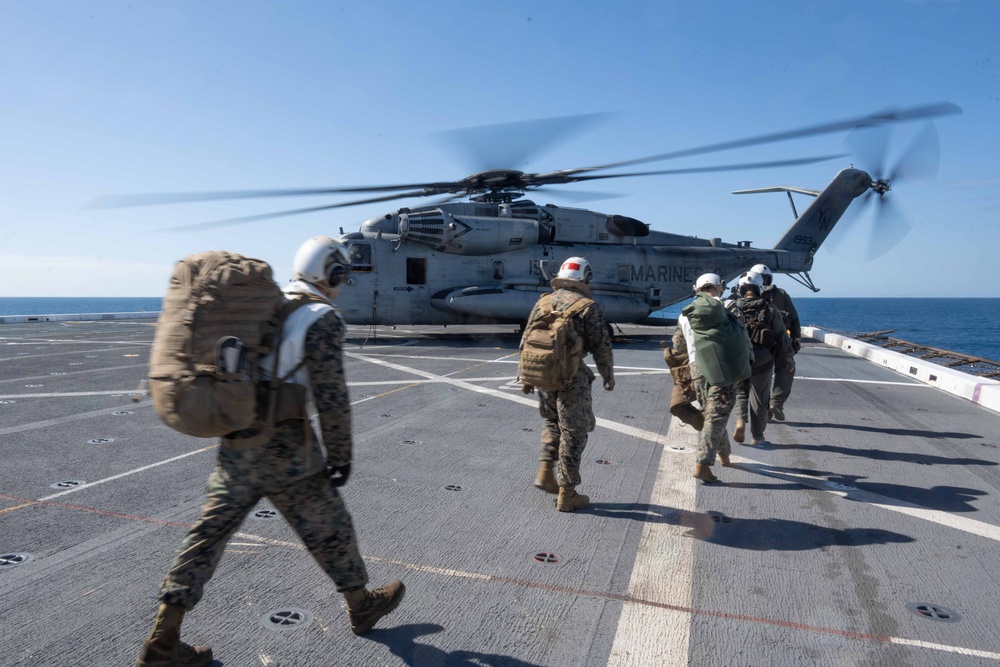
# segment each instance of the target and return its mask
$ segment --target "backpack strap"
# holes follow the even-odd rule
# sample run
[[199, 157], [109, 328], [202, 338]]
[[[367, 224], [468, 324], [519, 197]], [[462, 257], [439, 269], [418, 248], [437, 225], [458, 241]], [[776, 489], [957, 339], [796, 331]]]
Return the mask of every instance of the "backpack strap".
[[561, 311], [569, 317], [573, 316], [581, 312], [587, 307], [595, 302], [591, 299], [586, 297], [581, 297], [568, 307], [565, 311]]
[[[273, 357], [270, 380], [268, 388], [267, 412], [262, 423], [258, 423], [254, 428], [259, 428], [259, 432], [251, 437], [235, 439], [222, 437], [228, 447], [238, 450], [254, 448], [267, 443], [274, 436], [279, 393], [281, 385], [304, 365], [304, 359], [283, 378], [277, 377], [280, 359], [280, 345], [286, 320], [298, 309], [312, 303], [328, 303], [312, 295], [296, 294], [280, 307], [277, 314], [277, 327], [272, 340]], [[312, 427], [307, 423], [305, 428], [307, 444], [312, 442]]]

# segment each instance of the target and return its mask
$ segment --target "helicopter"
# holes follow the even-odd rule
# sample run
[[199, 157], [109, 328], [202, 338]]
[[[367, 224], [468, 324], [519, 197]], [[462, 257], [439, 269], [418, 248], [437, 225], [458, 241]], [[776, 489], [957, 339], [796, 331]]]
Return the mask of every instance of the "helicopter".
[[[856, 118], [603, 165], [531, 174], [513, 169], [489, 169], [458, 180], [400, 185], [123, 196], [100, 201], [98, 207], [111, 207], [248, 198], [357, 193], [390, 193], [358, 200], [177, 227], [186, 230], [222, 226], [397, 199], [432, 196], [444, 197], [426, 206], [400, 208], [363, 221], [359, 231], [339, 234], [351, 257], [349, 279], [337, 302], [345, 321], [358, 325], [413, 325], [524, 324], [540, 295], [552, 289], [549, 284], [562, 262], [572, 256], [586, 256], [593, 268], [592, 297], [602, 305], [608, 323], [673, 324], [652, 314], [689, 297], [697, 276], [710, 271], [729, 281], [754, 264], [766, 264], [773, 272], [787, 274], [814, 292], [818, 291], [809, 276], [816, 252], [851, 205], [860, 196], [866, 204], [877, 196], [882, 214], [891, 212], [884, 199], [894, 180], [935, 170], [937, 137], [931, 124], [889, 173], [883, 173], [883, 157], [868, 151], [874, 174], [851, 167], [840, 170], [823, 190], [782, 186], [738, 191], [734, 194], [786, 192], [796, 220], [770, 248], [754, 248], [748, 240], [729, 244], [718, 238], [705, 238], [652, 230], [647, 223], [628, 216], [534, 202], [522, 197], [545, 186], [617, 178], [752, 169], [808, 164], [843, 155], [695, 168], [616, 173], [594, 172], [850, 129], [852, 138], [870, 131], [883, 132], [891, 124], [958, 113], [959, 107], [947, 102], [881, 112]], [[792, 198], [793, 193], [816, 198], [800, 215]]]

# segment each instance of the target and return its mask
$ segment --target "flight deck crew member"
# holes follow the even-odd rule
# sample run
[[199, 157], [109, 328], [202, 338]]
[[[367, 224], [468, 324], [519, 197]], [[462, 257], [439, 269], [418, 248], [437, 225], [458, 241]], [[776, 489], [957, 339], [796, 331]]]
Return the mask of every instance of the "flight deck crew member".
[[750, 376], [749, 349], [744, 328], [735, 316], [726, 310], [720, 298], [724, 290], [724, 283], [718, 275], [709, 273], [699, 277], [694, 286], [696, 299], [683, 309], [673, 336], [673, 351], [679, 355], [687, 353], [698, 400], [703, 407], [704, 421], [699, 437], [694, 477], [708, 484], [718, 480], [711, 470], [717, 456], [723, 466], [729, 466], [731, 449], [726, 428], [735, 401], [736, 383]]
[[791, 341], [778, 310], [761, 296], [764, 287], [762, 277], [751, 269], [739, 282], [740, 297], [734, 303], [741, 313], [753, 347], [753, 360], [752, 373], [748, 381], [741, 383], [738, 389], [736, 402], [737, 418], [734, 434], [735, 441], [743, 443], [746, 423], [750, 425], [752, 445], [761, 445], [765, 443], [764, 434], [768, 420], [767, 410], [770, 396], [772, 376], [779, 366], [786, 369], [793, 364]]
[[[206, 646], [193, 647], [179, 641], [182, 616], [198, 603], [223, 554], [224, 548], [247, 514], [263, 496], [269, 498], [295, 530], [346, 601], [352, 632], [363, 635], [382, 617], [394, 610], [402, 599], [406, 588], [396, 580], [377, 590], [367, 590], [368, 575], [358, 548], [351, 517], [337, 489], [349, 479], [352, 457], [351, 413], [344, 372], [342, 342], [346, 327], [333, 303], [348, 272], [349, 258], [345, 245], [328, 237], [314, 237], [301, 246], [293, 261], [294, 281], [284, 289], [287, 299], [307, 299], [309, 303], [293, 311], [283, 323], [277, 375], [305, 388], [305, 409], [298, 418], [278, 420], [267, 443], [243, 447], [239, 444], [260, 432], [241, 431], [223, 438], [215, 468], [208, 478], [205, 504], [200, 517], [187, 534], [159, 592], [161, 603], [152, 633], [143, 647], [136, 667], [207, 666], [212, 662], [212, 651]], [[258, 364], [269, 375], [274, 366], [273, 357], [264, 357]]]
[[[801, 329], [799, 317], [791, 298], [786, 291], [774, 285], [772, 271], [765, 265], [759, 264], [749, 269], [762, 275], [764, 286], [762, 297], [774, 305], [780, 313], [786, 329], [791, 339], [793, 355], [801, 349]], [[794, 361], [791, 365], [783, 364], [776, 365], [774, 375], [774, 387], [771, 395], [768, 412], [770, 417], [778, 421], [785, 420], [783, 408], [790, 395], [794, 377], [795, 368]]]
[[[531, 312], [521, 343], [522, 350], [531, 324], [543, 313], [543, 300], [555, 311], [565, 311], [574, 306], [579, 309], [570, 320], [584, 346], [576, 374], [563, 389], [555, 391], [538, 390], [539, 408], [543, 421], [542, 444], [539, 469], [534, 485], [550, 493], [558, 493], [557, 510], [567, 512], [589, 505], [589, 497], [578, 493], [575, 488], [581, 483], [580, 462], [590, 432], [594, 430], [596, 421], [592, 408], [591, 388], [595, 375], [583, 360], [590, 352], [602, 378], [605, 390], [612, 391], [615, 386], [613, 357], [610, 330], [601, 305], [591, 299], [590, 285], [594, 273], [585, 258], [573, 257], [563, 263], [556, 277], [550, 282], [555, 292], [542, 295]], [[526, 383], [523, 388], [524, 393], [532, 393], [535, 389]]]

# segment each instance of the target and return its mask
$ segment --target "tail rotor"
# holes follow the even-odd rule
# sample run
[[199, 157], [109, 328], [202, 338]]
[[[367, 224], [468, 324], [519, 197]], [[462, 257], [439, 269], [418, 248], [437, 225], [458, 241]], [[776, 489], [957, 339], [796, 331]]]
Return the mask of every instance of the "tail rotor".
[[[847, 144], [857, 156], [861, 167], [865, 168], [872, 177], [871, 189], [850, 209], [842, 221], [842, 228], [850, 229], [871, 207], [873, 200], [878, 200], [865, 257], [868, 261], [880, 257], [899, 244], [912, 228], [912, 224], [887, 194], [897, 185], [910, 179], [933, 177], [937, 175], [940, 161], [940, 141], [935, 125], [929, 121], [900, 156], [892, 168], [886, 170], [888, 151], [890, 140], [890, 129], [884, 125], [859, 125], [848, 135]], [[848, 234], [842, 233], [838, 236], [843, 240]]]

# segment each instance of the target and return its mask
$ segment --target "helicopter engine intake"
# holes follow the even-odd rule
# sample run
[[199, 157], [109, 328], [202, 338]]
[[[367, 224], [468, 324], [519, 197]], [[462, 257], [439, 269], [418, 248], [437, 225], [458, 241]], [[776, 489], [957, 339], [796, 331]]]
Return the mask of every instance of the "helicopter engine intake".
[[468, 255], [485, 255], [512, 251], [541, 243], [541, 229], [538, 220], [509, 218], [500, 222], [497, 218], [476, 216], [454, 215], [437, 209], [400, 213], [399, 218], [399, 238], [403, 241], [410, 241], [425, 244], [441, 252]]

